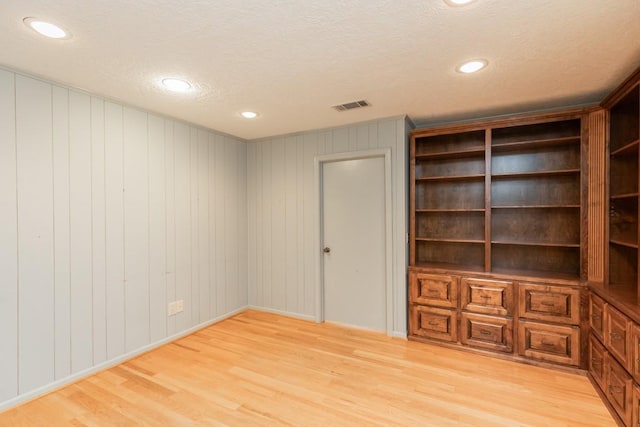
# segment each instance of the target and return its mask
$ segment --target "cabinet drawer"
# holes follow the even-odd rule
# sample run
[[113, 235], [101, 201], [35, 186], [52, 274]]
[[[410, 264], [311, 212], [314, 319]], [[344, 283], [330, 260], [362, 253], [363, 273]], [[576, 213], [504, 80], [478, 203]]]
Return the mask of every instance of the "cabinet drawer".
[[595, 294], [591, 293], [589, 300], [589, 322], [592, 332], [602, 340], [603, 340], [604, 326], [604, 310], [605, 302], [599, 297]]
[[537, 320], [541, 320], [553, 322], [578, 325], [580, 319], [579, 300], [580, 302], [579, 289], [570, 287], [522, 283], [519, 286], [519, 301], [520, 317]]
[[551, 325], [540, 323], [520, 320], [518, 330], [518, 351], [520, 355], [536, 360], [575, 366], [580, 366], [580, 331], [579, 327], [566, 326], [562, 325]]
[[633, 380], [623, 367], [612, 358], [608, 356], [607, 361], [607, 380], [608, 385], [605, 391], [608, 401], [622, 419], [626, 425], [630, 425], [632, 417], [633, 399]]
[[632, 355], [631, 348], [631, 334], [632, 324], [630, 320], [623, 314], [607, 303], [604, 310], [605, 327], [604, 330], [604, 343], [610, 354], [614, 355], [622, 365], [631, 371], [631, 359]]
[[457, 308], [458, 294], [458, 283], [456, 278], [452, 276], [410, 272], [410, 302], [415, 303], [450, 308]]
[[457, 342], [457, 311], [417, 305], [410, 306], [410, 330], [411, 334], [435, 339], [453, 342]]
[[605, 388], [605, 365], [606, 351], [603, 345], [593, 336], [591, 336], [589, 341], [588, 362], [588, 369], [590, 373], [603, 390]]
[[491, 350], [509, 353], [513, 352], [513, 320], [499, 317], [469, 313], [464, 312], [461, 316], [461, 342], [466, 345]]
[[513, 313], [514, 296], [513, 282], [466, 278], [462, 278], [460, 283], [461, 289], [461, 299], [462, 309], [479, 313], [499, 315], [502, 316], [511, 316]]

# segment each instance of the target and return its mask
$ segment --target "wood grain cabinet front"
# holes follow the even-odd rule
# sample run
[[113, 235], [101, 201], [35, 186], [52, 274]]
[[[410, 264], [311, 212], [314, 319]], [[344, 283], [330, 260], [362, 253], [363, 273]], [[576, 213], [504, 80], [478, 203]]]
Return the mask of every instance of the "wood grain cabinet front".
[[450, 308], [457, 308], [458, 296], [458, 282], [456, 277], [445, 275], [430, 274], [412, 271], [409, 278], [410, 286], [410, 302], [420, 304]]
[[606, 351], [603, 345], [595, 338], [591, 336], [589, 341], [588, 362], [588, 369], [593, 378], [600, 386], [603, 390], [606, 388], [605, 377], [605, 367]]
[[444, 341], [457, 342], [458, 338], [457, 331], [457, 311], [418, 305], [412, 305], [410, 308], [410, 334]]
[[623, 421], [627, 426], [631, 425], [632, 418], [633, 398], [633, 381], [631, 377], [622, 366], [609, 355], [607, 358], [607, 386], [605, 392], [608, 401]]
[[463, 312], [461, 316], [461, 340], [462, 344], [480, 348], [508, 353], [513, 353], [513, 319]]
[[541, 361], [574, 366], [580, 366], [580, 327], [561, 325], [553, 325], [529, 321], [520, 320], [518, 328], [518, 352], [522, 356]]
[[609, 304], [606, 304], [604, 311], [605, 326], [604, 331], [604, 343], [610, 354], [614, 355], [622, 365], [630, 371], [632, 366], [631, 360], [632, 356], [631, 347], [631, 337], [632, 323], [629, 318]]
[[461, 290], [461, 309], [478, 313], [498, 315], [501, 316], [513, 316], [514, 296], [513, 283], [509, 281], [501, 281], [470, 278], [462, 278], [460, 282]]
[[632, 350], [631, 363], [632, 367], [631, 372], [636, 381], [640, 383], [640, 326], [634, 323], [633, 327], [632, 336]]
[[632, 416], [632, 427], [640, 427], [640, 388], [638, 385], [634, 385], [633, 389], [633, 393]]
[[589, 323], [591, 330], [599, 339], [603, 340], [604, 326], [604, 310], [605, 302], [599, 297], [595, 294], [591, 293], [589, 300]]
[[568, 324], [579, 324], [580, 320], [580, 293], [579, 289], [566, 286], [556, 285], [546, 285], [526, 283], [520, 283], [519, 288], [519, 315], [523, 318]]

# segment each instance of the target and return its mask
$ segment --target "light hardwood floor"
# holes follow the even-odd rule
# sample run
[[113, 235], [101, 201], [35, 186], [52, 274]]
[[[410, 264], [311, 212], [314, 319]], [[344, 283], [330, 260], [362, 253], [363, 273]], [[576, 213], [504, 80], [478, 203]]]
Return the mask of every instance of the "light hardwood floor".
[[0, 426], [118, 426], [139, 425], [162, 426], [226, 425], [235, 426], [283, 425], [298, 426], [540, 426], [616, 426], [586, 377], [482, 356], [436, 346], [388, 338], [382, 334], [351, 329], [329, 324], [318, 324], [255, 311], [246, 312], [33, 401], [0, 414]]

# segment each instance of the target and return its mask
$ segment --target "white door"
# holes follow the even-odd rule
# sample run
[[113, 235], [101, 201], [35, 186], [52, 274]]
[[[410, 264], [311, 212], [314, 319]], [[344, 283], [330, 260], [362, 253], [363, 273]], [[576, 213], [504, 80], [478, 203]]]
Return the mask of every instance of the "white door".
[[381, 331], [386, 331], [385, 237], [385, 161], [383, 156], [363, 159], [347, 160], [322, 163], [322, 222], [324, 305], [324, 320]]

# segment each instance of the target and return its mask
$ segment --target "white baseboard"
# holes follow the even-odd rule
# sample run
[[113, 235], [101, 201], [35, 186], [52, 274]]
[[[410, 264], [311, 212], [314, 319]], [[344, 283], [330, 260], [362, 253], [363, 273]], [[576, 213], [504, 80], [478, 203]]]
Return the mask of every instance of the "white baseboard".
[[307, 315], [291, 312], [263, 307], [250, 305], [246, 308], [253, 310], [259, 311], [276, 314], [303, 320], [311, 321], [315, 322], [316, 320], [315, 316], [311, 315]]
[[0, 413], [17, 405], [37, 398], [94, 374], [122, 363], [135, 357], [198, 331], [204, 328], [245, 311], [248, 307], [245, 306], [225, 314], [153, 343], [99, 364], [48, 384], [0, 403]]

